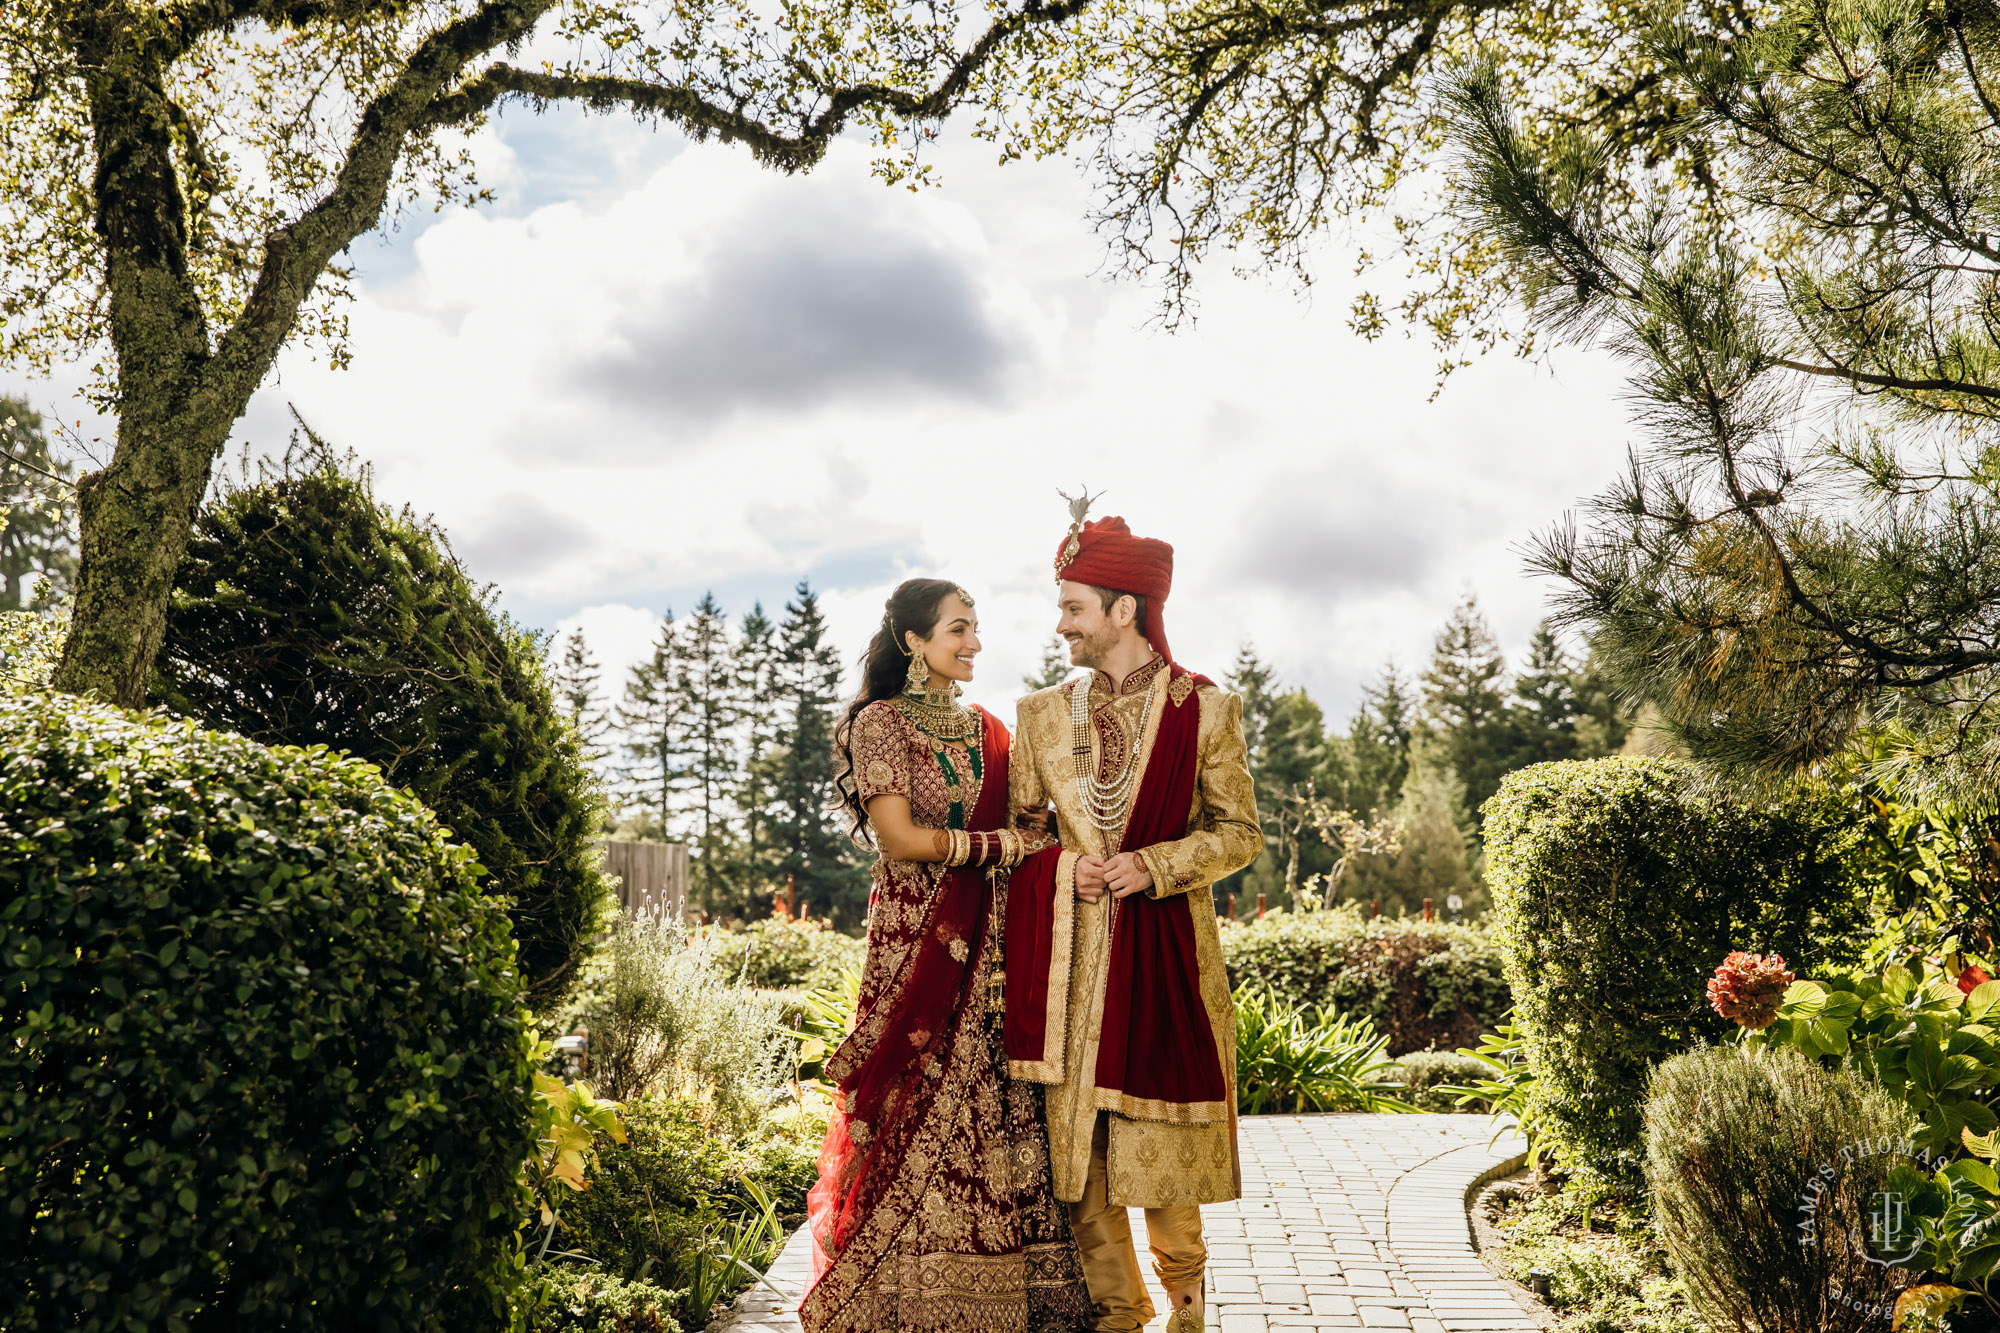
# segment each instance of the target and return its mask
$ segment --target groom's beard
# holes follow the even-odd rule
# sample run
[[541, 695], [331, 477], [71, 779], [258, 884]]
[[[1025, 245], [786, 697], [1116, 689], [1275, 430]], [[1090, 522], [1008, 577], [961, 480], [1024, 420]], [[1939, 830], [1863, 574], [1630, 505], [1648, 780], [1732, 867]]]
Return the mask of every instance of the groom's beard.
[[1071, 642], [1071, 657], [1074, 665], [1092, 669], [1100, 669], [1118, 640], [1114, 628], [1108, 626], [1095, 635], [1080, 631], [1077, 638]]

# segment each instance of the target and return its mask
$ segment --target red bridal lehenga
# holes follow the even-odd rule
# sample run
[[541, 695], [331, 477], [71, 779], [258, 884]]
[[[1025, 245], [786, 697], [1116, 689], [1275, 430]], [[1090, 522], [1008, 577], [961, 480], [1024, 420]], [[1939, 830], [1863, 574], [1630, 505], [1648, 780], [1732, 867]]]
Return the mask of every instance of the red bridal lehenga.
[[[1053, 1194], [1041, 1086], [1009, 1079], [1002, 1035], [1003, 939], [1007, 870], [991, 866], [948, 867], [880, 858], [874, 870], [873, 907], [855, 1029], [825, 1067], [839, 1091], [809, 1206], [816, 1279], [799, 1309], [805, 1333], [1085, 1333], [1093, 1316], [1065, 1206]], [[1006, 826], [1008, 732], [985, 710], [931, 709], [914, 700], [873, 702], [857, 714], [852, 731], [852, 768], [862, 802], [887, 792], [905, 797], [919, 827], [993, 831]]]

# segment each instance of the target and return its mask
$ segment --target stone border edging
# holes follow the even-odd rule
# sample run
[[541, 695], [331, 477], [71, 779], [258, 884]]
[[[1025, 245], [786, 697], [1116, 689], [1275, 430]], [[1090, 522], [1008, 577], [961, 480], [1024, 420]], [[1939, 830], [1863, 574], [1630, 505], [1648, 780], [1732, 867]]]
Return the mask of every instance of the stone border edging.
[[1387, 1248], [1424, 1296], [1428, 1317], [1424, 1327], [1435, 1333], [1520, 1333], [1540, 1328], [1539, 1312], [1528, 1308], [1510, 1287], [1488, 1269], [1476, 1250], [1468, 1205], [1482, 1184], [1516, 1169], [1526, 1158], [1526, 1141], [1516, 1132], [1502, 1134], [1488, 1146], [1474, 1144], [1446, 1150], [1412, 1168], [1393, 1183], [1387, 1195]]

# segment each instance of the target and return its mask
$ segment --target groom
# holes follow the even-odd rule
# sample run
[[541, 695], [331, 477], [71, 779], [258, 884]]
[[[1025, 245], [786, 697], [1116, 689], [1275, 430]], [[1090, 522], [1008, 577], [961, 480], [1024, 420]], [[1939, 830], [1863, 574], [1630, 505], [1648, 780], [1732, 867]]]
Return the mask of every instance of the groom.
[[1135, 1255], [1127, 1207], [1144, 1207], [1154, 1270], [1170, 1302], [1169, 1333], [1203, 1329], [1204, 1248], [1198, 1204], [1234, 1200], [1240, 1193], [1234, 1093], [1234, 1016], [1209, 885], [1248, 864], [1263, 847], [1237, 697], [1173, 662], [1161, 615], [1172, 581], [1172, 547], [1133, 535], [1121, 517], [1084, 523], [1088, 497], [1072, 503], [1073, 524], [1057, 551], [1059, 633], [1090, 674], [1021, 700], [1010, 765], [1012, 807], [1023, 812], [1054, 804], [1062, 855], [1014, 878], [1008, 917], [1008, 1052], [1014, 1076], [1048, 1084], [1047, 1109], [1055, 1193], [1067, 1202], [1101, 1332], [1139, 1330], [1155, 1313]]

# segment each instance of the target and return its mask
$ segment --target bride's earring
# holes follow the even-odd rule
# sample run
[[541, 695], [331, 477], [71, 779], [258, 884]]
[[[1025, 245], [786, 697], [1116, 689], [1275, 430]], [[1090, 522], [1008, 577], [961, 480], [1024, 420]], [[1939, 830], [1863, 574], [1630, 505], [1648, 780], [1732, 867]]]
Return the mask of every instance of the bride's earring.
[[912, 650], [910, 655], [911, 659], [907, 679], [907, 691], [920, 694], [929, 689], [931, 674], [921, 650]]

